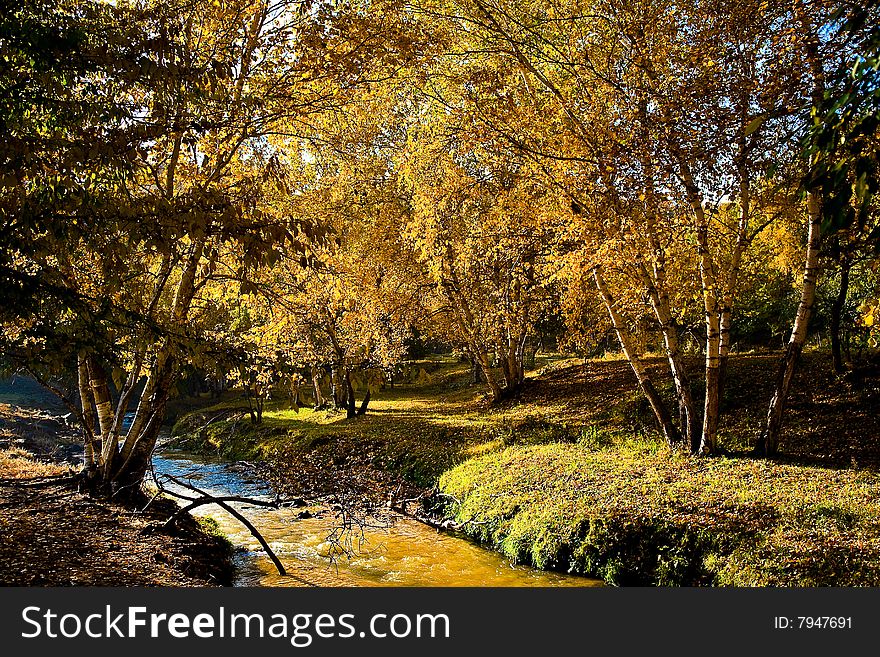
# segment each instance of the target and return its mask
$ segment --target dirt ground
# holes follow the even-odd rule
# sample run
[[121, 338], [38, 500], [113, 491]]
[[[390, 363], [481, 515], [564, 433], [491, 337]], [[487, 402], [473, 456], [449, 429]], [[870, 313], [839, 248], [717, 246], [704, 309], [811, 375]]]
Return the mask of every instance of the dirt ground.
[[221, 540], [202, 534], [193, 526], [170, 535], [153, 531], [168, 514], [159, 509], [143, 513], [96, 501], [61, 486], [31, 489], [0, 484], [0, 585], [25, 586], [192, 586], [229, 585], [231, 578], [227, 548], [223, 546]]
[[0, 585], [25, 586], [197, 586], [228, 585], [232, 580], [231, 548], [224, 540], [204, 533], [192, 518], [183, 519], [167, 532], [156, 530], [178, 507], [167, 500], [154, 502], [145, 510], [94, 499], [66, 485], [40, 478], [66, 475], [72, 472], [71, 464], [77, 461], [76, 435], [60, 417], [50, 412], [0, 403]]

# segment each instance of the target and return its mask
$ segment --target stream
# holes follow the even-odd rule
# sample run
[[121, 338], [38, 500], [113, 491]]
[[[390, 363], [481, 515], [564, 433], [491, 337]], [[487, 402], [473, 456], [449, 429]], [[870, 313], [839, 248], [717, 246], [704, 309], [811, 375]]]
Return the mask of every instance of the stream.
[[[484, 548], [459, 535], [439, 531], [406, 516], [388, 513], [381, 519], [371, 519], [368, 526], [350, 536], [349, 555], [339, 554], [331, 538], [341, 525], [333, 510], [317, 507], [286, 507], [275, 509], [233, 503], [237, 510], [252, 522], [267, 541], [288, 570], [288, 576], [281, 577], [256, 540], [242, 524], [220, 508], [210, 505], [195, 509], [194, 515], [211, 515], [236, 548], [237, 586], [315, 586], [338, 587], [369, 586], [510, 586], [541, 587], [602, 586], [602, 581], [573, 575], [542, 571], [514, 564], [501, 554]], [[172, 475], [214, 495], [233, 495], [274, 500], [271, 489], [236, 463], [159, 448], [153, 458], [154, 472]], [[38, 411], [38, 417], [62, 422], [61, 416], [67, 412], [53, 395], [26, 377], [0, 378], [0, 402]], [[314, 517], [300, 518], [305, 510]]]
[[[348, 554], [341, 554], [332, 537], [342, 524], [331, 509], [315, 507], [283, 507], [279, 509], [233, 504], [256, 527], [288, 570], [288, 577], [281, 576], [247, 528], [223, 510], [210, 505], [195, 509], [194, 515], [211, 515], [236, 548], [237, 586], [305, 586], [342, 587], [369, 586], [500, 586], [545, 587], [600, 586], [600, 581], [578, 576], [537, 570], [511, 563], [506, 557], [453, 534], [441, 532], [407, 516], [392, 514], [380, 519], [370, 519], [367, 525], [349, 534]], [[158, 450], [153, 459], [155, 473], [172, 475], [214, 495], [236, 495], [269, 500], [274, 499], [271, 490], [236, 464], [180, 452]], [[313, 517], [302, 518], [304, 510]]]

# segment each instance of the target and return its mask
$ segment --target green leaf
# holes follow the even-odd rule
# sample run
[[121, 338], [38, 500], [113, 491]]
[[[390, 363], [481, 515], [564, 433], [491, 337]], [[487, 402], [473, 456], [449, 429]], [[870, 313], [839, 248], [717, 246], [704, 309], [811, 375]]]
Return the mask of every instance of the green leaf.
[[748, 136], [755, 132], [762, 125], [764, 121], [764, 117], [760, 116], [754, 119], [747, 124], [744, 131], [745, 136]]

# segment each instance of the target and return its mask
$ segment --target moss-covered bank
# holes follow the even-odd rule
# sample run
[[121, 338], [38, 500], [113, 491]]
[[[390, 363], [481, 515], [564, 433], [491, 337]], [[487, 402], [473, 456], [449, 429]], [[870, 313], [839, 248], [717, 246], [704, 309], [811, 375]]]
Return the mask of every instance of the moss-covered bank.
[[466, 462], [441, 476], [440, 486], [449, 501], [446, 507], [467, 533], [520, 562], [599, 577], [610, 583], [624, 585], [851, 586], [880, 584], [880, 479], [875, 473], [731, 458], [703, 459], [676, 457], [648, 445], [634, 443], [594, 449], [584, 444], [555, 444], [510, 448]]

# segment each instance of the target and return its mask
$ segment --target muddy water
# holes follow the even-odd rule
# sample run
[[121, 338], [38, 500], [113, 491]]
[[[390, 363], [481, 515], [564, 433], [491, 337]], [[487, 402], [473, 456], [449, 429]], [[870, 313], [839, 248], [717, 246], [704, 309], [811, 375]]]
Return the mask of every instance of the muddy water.
[[[269, 509], [238, 504], [237, 508], [255, 525], [287, 568], [289, 576], [281, 577], [248, 530], [218, 507], [202, 507], [195, 512], [212, 516], [239, 551], [236, 557], [238, 569], [237, 586], [594, 586], [602, 582], [582, 577], [545, 572], [511, 564], [505, 557], [480, 547], [465, 539], [440, 532], [409, 518], [397, 515], [381, 519], [371, 519], [367, 526], [341, 537], [347, 544], [349, 554], [340, 554], [338, 544], [329, 537], [337, 535], [341, 524], [335, 513], [328, 509], [311, 508], [307, 511], [317, 517], [300, 518], [303, 508]], [[213, 493], [271, 499], [271, 490], [231, 464], [179, 453], [165, 452], [154, 456], [155, 471], [189, 479], [193, 485]]]

